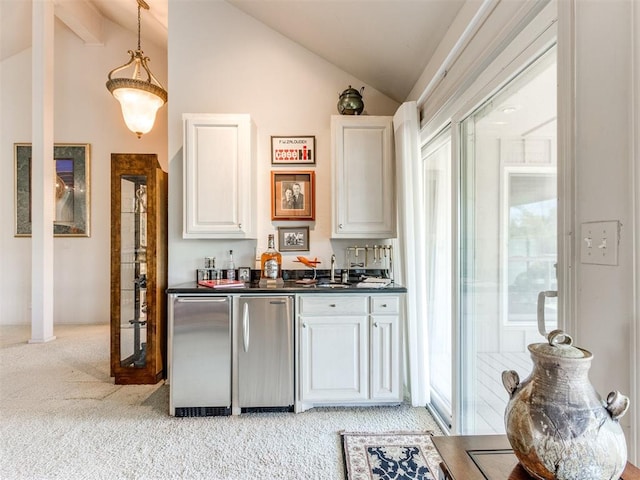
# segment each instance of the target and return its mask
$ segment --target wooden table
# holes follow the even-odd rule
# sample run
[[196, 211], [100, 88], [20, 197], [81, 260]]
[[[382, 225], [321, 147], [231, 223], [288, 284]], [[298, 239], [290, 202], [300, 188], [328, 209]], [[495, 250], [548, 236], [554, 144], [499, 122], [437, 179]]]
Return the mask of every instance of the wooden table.
[[[440, 476], [440, 480], [533, 480], [519, 463], [505, 435], [479, 435], [477, 436], [452, 436], [432, 437], [433, 442], [442, 459]], [[620, 480], [640, 480], [640, 470], [628, 462]]]

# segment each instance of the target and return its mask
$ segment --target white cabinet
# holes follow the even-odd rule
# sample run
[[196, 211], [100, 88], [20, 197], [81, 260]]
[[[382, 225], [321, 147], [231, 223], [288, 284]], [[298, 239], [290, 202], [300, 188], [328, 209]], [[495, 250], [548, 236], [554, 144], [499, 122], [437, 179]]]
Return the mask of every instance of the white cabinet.
[[332, 140], [332, 238], [393, 238], [397, 237], [396, 222], [396, 195], [392, 117], [384, 116], [331, 116]]
[[376, 400], [401, 400], [401, 385], [400, 372], [402, 340], [400, 334], [400, 300], [398, 296], [372, 296], [370, 300], [371, 306], [371, 399]]
[[369, 395], [368, 380], [368, 309], [366, 296], [320, 295], [298, 296], [298, 304], [300, 335], [300, 372], [301, 398], [307, 402], [341, 402], [367, 399]]
[[378, 403], [397, 403], [402, 400], [401, 379], [401, 351], [400, 294], [371, 295], [365, 294], [314, 294], [298, 296], [297, 303], [299, 339], [299, 366], [298, 370], [299, 398], [298, 412], [317, 405], [369, 404]]
[[360, 316], [312, 317], [302, 319], [301, 345], [302, 357], [302, 398], [306, 401], [328, 401], [335, 402], [368, 399], [367, 356], [367, 343], [368, 335], [367, 315]]
[[183, 114], [184, 133], [183, 144], [183, 238], [230, 239], [256, 238], [256, 219], [255, 208], [256, 200], [255, 133], [249, 114]]

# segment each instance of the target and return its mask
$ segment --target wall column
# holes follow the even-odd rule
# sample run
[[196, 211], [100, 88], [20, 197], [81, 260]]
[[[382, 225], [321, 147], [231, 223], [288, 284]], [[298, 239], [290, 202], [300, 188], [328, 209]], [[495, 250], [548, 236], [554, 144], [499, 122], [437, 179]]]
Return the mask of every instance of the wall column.
[[31, 204], [32, 224], [31, 315], [31, 338], [28, 343], [41, 343], [54, 340], [53, 329], [53, 269], [54, 265], [53, 248], [54, 192], [53, 129], [54, 89], [54, 6], [52, 0], [32, 0], [32, 131], [31, 188], [32, 200]]

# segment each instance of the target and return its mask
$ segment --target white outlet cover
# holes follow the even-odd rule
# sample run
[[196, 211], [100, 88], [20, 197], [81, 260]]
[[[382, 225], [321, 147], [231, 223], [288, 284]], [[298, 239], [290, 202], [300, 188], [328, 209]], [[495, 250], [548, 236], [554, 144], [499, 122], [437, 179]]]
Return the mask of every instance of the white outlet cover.
[[618, 265], [619, 236], [620, 222], [616, 220], [611, 221], [587, 222], [581, 224], [580, 249], [581, 263], [586, 264], [593, 264], [614, 266]]

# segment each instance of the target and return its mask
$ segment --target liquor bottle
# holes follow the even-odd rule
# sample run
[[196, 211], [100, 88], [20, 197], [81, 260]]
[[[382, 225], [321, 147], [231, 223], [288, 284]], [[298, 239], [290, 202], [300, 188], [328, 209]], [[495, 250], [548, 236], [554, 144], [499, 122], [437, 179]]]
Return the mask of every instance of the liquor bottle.
[[229, 252], [229, 262], [227, 270], [227, 279], [231, 280], [235, 280], [235, 265], [233, 259], [233, 252], [231, 249]]
[[269, 233], [268, 240], [268, 248], [261, 256], [261, 279], [271, 279], [275, 280], [282, 277], [282, 255], [275, 249], [274, 240], [274, 235]]

